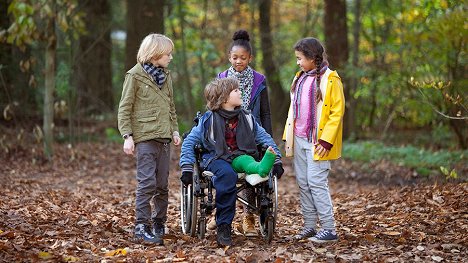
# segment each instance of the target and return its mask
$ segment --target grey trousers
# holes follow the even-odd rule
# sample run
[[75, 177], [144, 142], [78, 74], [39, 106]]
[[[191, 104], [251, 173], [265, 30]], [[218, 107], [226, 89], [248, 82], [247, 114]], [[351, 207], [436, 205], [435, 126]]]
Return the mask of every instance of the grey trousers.
[[335, 221], [333, 213], [333, 207], [328, 185], [328, 176], [330, 169], [330, 161], [313, 161], [313, 144], [309, 142], [304, 138], [294, 136], [294, 167], [296, 176], [296, 180], [300, 191], [301, 210], [304, 218], [304, 227], [316, 229], [318, 219], [322, 229], [335, 230]]
[[[170, 154], [170, 147], [169, 143], [162, 143], [152, 140], [136, 143], [137, 169], [136, 177], [137, 181], [136, 198], [136, 224], [151, 224], [151, 219], [165, 222], [167, 218], [168, 198], [168, 185]], [[151, 207], [151, 202], [152, 200], [154, 209], [152, 214]]]

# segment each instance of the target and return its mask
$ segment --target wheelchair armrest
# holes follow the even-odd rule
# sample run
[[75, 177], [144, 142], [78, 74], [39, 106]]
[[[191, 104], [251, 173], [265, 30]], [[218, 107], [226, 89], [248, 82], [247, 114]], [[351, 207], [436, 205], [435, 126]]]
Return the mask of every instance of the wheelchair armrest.
[[205, 150], [201, 144], [196, 144], [194, 147], [195, 153], [200, 154], [200, 155], [205, 152]]

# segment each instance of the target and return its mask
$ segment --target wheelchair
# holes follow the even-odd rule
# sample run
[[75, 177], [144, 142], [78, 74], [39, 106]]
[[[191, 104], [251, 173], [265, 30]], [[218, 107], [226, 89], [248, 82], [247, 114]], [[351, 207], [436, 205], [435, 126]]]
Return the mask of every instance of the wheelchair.
[[[208, 217], [212, 214], [216, 207], [213, 192], [214, 187], [212, 181], [213, 174], [209, 171], [203, 171], [200, 166], [203, 150], [200, 145], [195, 145], [196, 161], [194, 165], [193, 184], [186, 186], [181, 182], [180, 199], [180, 203], [181, 227], [184, 234], [202, 239], [205, 238]], [[251, 186], [245, 179], [245, 174], [239, 174], [236, 185], [237, 191], [237, 200], [250, 208], [259, 219], [260, 232], [264, 240], [268, 243], [272, 241], [276, 225], [278, 206], [277, 177], [270, 172], [267, 180]], [[253, 189], [254, 195], [254, 202], [251, 203], [240, 195], [241, 191], [248, 188]], [[259, 146], [260, 159], [268, 147], [263, 146]], [[197, 124], [201, 115], [199, 111], [194, 121]]]

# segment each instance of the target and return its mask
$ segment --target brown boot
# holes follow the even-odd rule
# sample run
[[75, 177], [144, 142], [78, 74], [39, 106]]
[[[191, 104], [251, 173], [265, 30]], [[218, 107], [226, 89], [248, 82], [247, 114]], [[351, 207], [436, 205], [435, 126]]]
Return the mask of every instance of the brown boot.
[[243, 232], [246, 237], [254, 237], [258, 235], [257, 231], [255, 228], [255, 219], [253, 214], [251, 213], [246, 212], [244, 215], [242, 224], [242, 228]]
[[216, 221], [215, 217], [209, 217], [207, 227], [208, 230], [215, 230], [217, 228]]

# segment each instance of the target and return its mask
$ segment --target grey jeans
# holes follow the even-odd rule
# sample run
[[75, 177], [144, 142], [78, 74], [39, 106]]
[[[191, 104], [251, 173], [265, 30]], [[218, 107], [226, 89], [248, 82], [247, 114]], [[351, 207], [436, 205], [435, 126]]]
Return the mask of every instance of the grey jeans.
[[[165, 222], [167, 218], [168, 196], [168, 181], [169, 173], [170, 151], [170, 147], [169, 143], [162, 143], [152, 140], [136, 143], [137, 169], [136, 177], [137, 181], [136, 198], [136, 224], [151, 224], [151, 219]], [[151, 211], [151, 200], [153, 203], [154, 207], [153, 214]]]
[[328, 176], [330, 169], [330, 161], [314, 161], [313, 156], [313, 144], [309, 142], [304, 138], [294, 136], [294, 167], [296, 176], [296, 180], [299, 187], [300, 193], [301, 208], [304, 220], [304, 227], [316, 229], [317, 221], [318, 219], [322, 229], [335, 230], [335, 221], [333, 213], [333, 207], [328, 184]]

